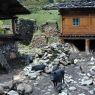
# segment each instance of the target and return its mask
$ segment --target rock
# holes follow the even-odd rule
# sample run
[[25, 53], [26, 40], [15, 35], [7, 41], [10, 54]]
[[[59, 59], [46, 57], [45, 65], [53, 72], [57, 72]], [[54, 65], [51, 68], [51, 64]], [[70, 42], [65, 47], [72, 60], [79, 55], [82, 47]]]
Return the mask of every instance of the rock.
[[28, 73], [28, 75], [27, 75], [30, 79], [34, 80], [35, 79], [40, 75], [40, 71], [35, 71], [37, 72]]
[[47, 92], [43, 95], [50, 95], [50, 92]]
[[93, 75], [95, 75], [95, 66], [94, 66], [90, 69], [90, 73]]
[[82, 80], [81, 84], [85, 86], [88, 86], [93, 84], [93, 80], [91, 79], [82, 79]]
[[35, 54], [42, 55], [43, 55], [43, 51], [39, 48], [35, 48]]
[[46, 55], [50, 58], [54, 55], [52, 54], [51, 54]]
[[37, 72], [32, 71], [32, 67], [31, 64], [27, 66], [24, 68], [24, 74], [30, 78], [31, 79], [36, 79], [39, 74], [40, 76], [40, 71], [35, 71]]
[[33, 61], [34, 66], [35, 65], [39, 64], [39, 62], [40, 58], [35, 58]]
[[39, 85], [38, 84], [37, 81], [35, 84], [34, 82], [34, 87]]
[[48, 67], [45, 68], [45, 72], [48, 73], [50, 73], [53, 69], [53, 65], [51, 64], [49, 64]]
[[69, 95], [65, 92], [61, 92], [63, 93], [59, 93], [58, 95]]
[[59, 57], [59, 58], [66, 57], [66, 54], [64, 52], [60, 54]]
[[24, 74], [27, 75], [31, 72], [32, 68], [32, 65], [31, 64], [27, 66], [22, 70], [24, 70]]
[[0, 95], [3, 95], [4, 93], [4, 89], [1, 85], [0, 87]]
[[18, 75], [13, 76], [13, 80], [16, 81], [23, 82], [26, 78], [26, 76], [25, 76], [23, 71], [21, 75], [21, 73]]
[[89, 77], [91, 77], [93, 76], [89, 73], [87, 73], [88, 78]]
[[93, 91], [95, 95], [95, 87], [93, 90]]
[[81, 94], [77, 94], [80, 95], [86, 95], [83, 93], [79, 93]]
[[88, 92], [92, 95], [95, 93], [93, 92], [95, 91], [91, 90]]
[[95, 66], [94, 66], [89, 70], [91, 70], [95, 71]]
[[6, 82], [2, 84], [2, 87], [5, 89], [11, 89], [13, 86], [13, 81], [8, 81], [10, 82]]
[[27, 65], [28, 64], [33, 62], [33, 56], [31, 55], [27, 55], [26, 60]]
[[68, 75], [65, 74], [65, 78], [64, 76], [66, 82], [69, 83], [73, 82], [74, 80], [73, 81], [72, 76]]
[[19, 93], [23, 93], [24, 91], [25, 94], [29, 94], [33, 91], [31, 83], [30, 85], [25, 83], [22, 83], [17, 86], [17, 90]]
[[92, 62], [89, 62], [89, 64], [94, 65], [94, 61], [90, 61]]
[[95, 61], [95, 58], [93, 57], [91, 57], [91, 61]]
[[70, 91], [74, 91], [77, 90], [75, 86], [74, 88], [73, 86], [69, 88]]
[[50, 60], [48, 59], [44, 60], [39, 60], [39, 63], [42, 64], [49, 63]]
[[78, 59], [74, 59], [74, 64], [76, 64], [80, 61]]
[[10, 91], [6, 94], [11, 95], [19, 95], [18, 92], [17, 92], [13, 90]]

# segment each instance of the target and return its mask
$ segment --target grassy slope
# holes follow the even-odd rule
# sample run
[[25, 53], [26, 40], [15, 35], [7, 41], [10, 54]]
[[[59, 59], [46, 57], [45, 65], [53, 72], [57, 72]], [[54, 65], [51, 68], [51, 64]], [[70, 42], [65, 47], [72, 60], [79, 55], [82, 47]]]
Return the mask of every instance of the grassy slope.
[[41, 10], [39, 11], [35, 12], [37, 13], [33, 13], [30, 15], [20, 16], [20, 18], [31, 19], [32, 19], [36, 20], [38, 25], [40, 25], [47, 22], [47, 21], [52, 20], [56, 20], [59, 24], [60, 18], [61, 17], [57, 14], [59, 14], [58, 10], [48, 10], [50, 11], [45, 10]]

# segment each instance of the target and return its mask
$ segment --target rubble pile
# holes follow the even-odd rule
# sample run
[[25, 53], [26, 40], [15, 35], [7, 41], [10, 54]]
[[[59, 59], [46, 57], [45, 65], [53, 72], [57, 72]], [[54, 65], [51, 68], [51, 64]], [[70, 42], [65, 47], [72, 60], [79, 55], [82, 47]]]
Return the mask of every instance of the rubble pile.
[[[46, 22], [45, 24], [41, 25], [41, 30], [42, 30], [42, 32], [45, 32], [48, 33], [48, 36], [51, 36], [54, 35], [54, 33], [56, 34], [56, 32], [58, 32], [58, 23], [56, 21], [48, 21], [48, 22]], [[48, 32], [50, 32], [48, 33]], [[50, 33], [50, 34], [49, 34]]]
[[32, 41], [31, 45], [34, 49], [34, 47], [39, 47], [44, 46], [48, 44], [50, 44], [56, 42], [54, 43], [59, 42], [59, 37], [58, 30], [59, 32], [58, 27], [58, 23], [55, 21], [49, 21], [47, 22], [46, 23], [41, 25], [39, 28], [39, 30], [43, 32], [44, 33], [42, 33], [39, 35], [34, 35]]
[[[9, 95], [13, 95], [14, 92], [14, 95], [41, 95], [42, 92], [43, 94], [44, 95], [51, 95], [49, 94], [54, 95], [52, 94], [57, 95], [56, 91], [54, 90], [53, 83], [51, 86], [51, 81], [48, 75], [44, 73], [43, 75], [42, 72], [43, 71], [33, 71], [32, 68], [34, 65], [39, 64], [44, 64], [48, 66], [46, 67], [45, 72], [47, 73], [51, 72], [52, 68], [53, 68], [54, 64], [58, 64], [60, 60], [61, 61], [63, 62], [62, 64], [66, 65], [70, 63], [69, 59], [68, 58], [70, 51], [70, 45], [68, 44], [63, 45], [59, 44], [51, 44], [53, 45], [42, 47], [44, 48], [34, 49], [36, 50], [33, 54], [32, 52], [33, 56], [34, 60], [33, 60], [32, 64], [30, 64], [24, 68], [22, 74], [23, 72], [22, 76], [21, 74], [13, 78], [13, 80], [11, 82], [0, 84], [1, 87], [3, 87], [3, 93], [8, 93]], [[43, 84], [43, 81], [48, 82], [46, 83], [48, 84]], [[41, 87], [42, 85], [42, 89], [38, 88], [38, 86]], [[26, 86], [30, 87], [27, 90]], [[65, 58], [63, 61], [62, 58], [63, 58], [65, 57]], [[27, 94], [24, 93], [26, 93], [26, 92], [30, 92]], [[47, 88], [44, 88], [44, 85], [45, 85], [46, 85], [45, 87]], [[48, 92], [45, 91], [48, 89]], [[23, 93], [25, 94], [22, 94], [19, 93]], [[64, 54], [63, 52], [64, 50]], [[33, 93], [32, 91], [33, 89]], [[39, 93], [37, 93], [38, 91]], [[8, 84], [10, 85], [7, 85]], [[8, 87], [9, 86], [11, 87]], [[39, 91], [40, 89], [40, 92]], [[38, 94], [35, 94], [36, 93]]]
[[[33, 62], [33, 63], [28, 66], [24, 68], [25, 75], [29, 77], [29, 79], [36, 80], [38, 77], [39, 79], [40, 73], [42, 71], [32, 71], [32, 66], [39, 64], [44, 64], [48, 66], [45, 69], [45, 71], [47, 74], [52, 71], [53, 67], [57, 64], [61, 64], [60, 67], [65, 70], [65, 82], [62, 87], [63, 89], [61, 94], [60, 92], [59, 95], [62, 95], [94, 95], [95, 93], [95, 73], [94, 75], [95, 67], [95, 59], [94, 55], [86, 55], [84, 52], [83, 54], [78, 52], [74, 54], [74, 52], [72, 48], [73, 48], [72, 45], [71, 45], [67, 43], [63, 44], [52, 44], [49, 46], [47, 46], [43, 47], [34, 53], [32, 54], [35, 56]], [[55, 89], [53, 89], [54, 91], [54, 95], [57, 95], [58, 95], [58, 92], [57, 94], [55, 92], [56, 92]], [[49, 93], [50, 94], [45, 94], [47, 95], [53, 95]], [[52, 84], [50, 85], [54, 88], [53, 85]], [[40, 94], [43, 95], [44, 95], [44, 94]], [[73, 58], [70, 58], [71, 57]]]
[[71, 51], [70, 52], [71, 48], [70, 43], [69, 45], [68, 43], [63, 45], [59, 44], [51, 44], [50, 46], [46, 46], [40, 49], [35, 49], [38, 50], [34, 52], [36, 53], [32, 53], [34, 57], [33, 63], [28, 66], [24, 68], [25, 74], [29, 76], [29, 77], [34, 79], [35, 78], [39, 75], [38, 73], [40, 72], [37, 72], [31, 71], [33, 65], [42, 64], [47, 65], [46, 71], [44, 71], [48, 73], [52, 71], [53, 67], [55, 64], [59, 64], [59, 63], [63, 65], [64, 66], [69, 64], [73, 64], [71, 60], [69, 60], [69, 56]]
[[[0, 93], [7, 93], [10, 95], [95, 95], [95, 56], [91, 54], [87, 55], [84, 53], [79, 53], [79, 52], [74, 54], [74, 52], [71, 45], [67, 43], [63, 44], [56, 43], [33, 50], [31, 50], [31, 52], [33, 57], [33, 61], [27, 66], [26, 66], [20, 74], [16, 76], [14, 76], [12, 81], [6, 83], [0, 84]], [[60, 68], [63, 69], [64, 69], [65, 73], [64, 78], [65, 82], [62, 86], [62, 92], [60, 93], [57, 92], [51, 80], [50, 79], [50, 72], [54, 69], [53, 67], [58, 64], [60, 64]], [[39, 70], [35, 71], [34, 69], [33, 71], [33, 66], [38, 65], [40, 64], [42, 64], [46, 65], [45, 70], [46, 71]], [[26, 88], [27, 86], [28, 88], [28, 89]], [[73, 51], [73, 55], [72, 53]]]
[[34, 47], [38, 47], [41, 46], [39, 47], [46, 45], [46, 39], [44, 35], [38, 36], [39, 35], [34, 35], [32, 41], [32, 43], [30, 44], [34, 49]]
[[10, 95], [30, 95], [32, 92], [33, 91], [32, 86], [32, 81], [26, 78], [25, 75], [23, 75], [22, 71], [20, 74], [13, 77], [13, 80], [12, 80], [8, 82], [0, 83], [0, 95], [7, 95], [5, 94]]

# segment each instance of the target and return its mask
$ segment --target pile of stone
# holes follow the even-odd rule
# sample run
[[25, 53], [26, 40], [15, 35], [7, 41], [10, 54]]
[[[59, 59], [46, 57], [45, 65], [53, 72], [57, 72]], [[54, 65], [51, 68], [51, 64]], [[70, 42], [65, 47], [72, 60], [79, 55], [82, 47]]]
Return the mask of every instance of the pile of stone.
[[[90, 54], [91, 55], [87, 55], [84, 53], [78, 53], [74, 54], [73, 48], [72, 45], [67, 43], [63, 44], [58, 43], [54, 43], [54, 44], [49, 45], [39, 48], [32, 49], [31, 52], [33, 60], [30, 63], [32, 64], [28, 64], [19, 75], [13, 77], [13, 80], [9, 82], [6, 82], [2, 84], [0, 84], [0, 93], [1, 95], [5, 95], [1, 93], [6, 93], [9, 95], [94, 95], [95, 93], [95, 56]], [[64, 69], [65, 71], [65, 73], [64, 78], [65, 82], [62, 86], [62, 91], [61, 93], [57, 93], [56, 89], [54, 89], [54, 86], [51, 80], [50, 79], [50, 73], [54, 68], [55, 64], [56, 65], [59, 64], [60, 64], [60, 68]], [[46, 65], [45, 70], [45, 72], [42, 71], [44, 70], [36, 70], [38, 71], [33, 70], [33, 68], [35, 65], [39, 65], [40, 64]], [[73, 55], [72, 53], [73, 51]], [[71, 57], [73, 58], [70, 58]]]
[[1, 83], [0, 84], [0, 95], [30, 95], [31, 94], [33, 90], [32, 88], [33, 84], [32, 86], [32, 81], [26, 78], [25, 75], [24, 76], [22, 72], [18, 75], [14, 76], [12, 81]]
[[74, 63], [75, 65], [69, 67], [67, 66], [65, 70], [66, 70], [65, 78], [65, 82], [66, 88], [63, 89], [62, 93], [58, 94], [61, 95], [70, 95], [68, 94], [73, 95], [94, 95], [95, 93], [95, 88], [94, 90], [95, 86], [95, 56], [90, 54], [88, 57], [88, 55], [84, 57], [84, 56], [85, 55], [80, 53], [79, 55], [79, 59], [78, 57], [74, 59]]
[[53, 36], [57, 35], [58, 29], [58, 23], [55, 21], [47, 21], [45, 24], [41, 25], [41, 31], [46, 33], [46, 36], [50, 37], [48, 36]]
[[40, 47], [46, 45], [46, 39], [44, 35], [38, 36], [40, 35], [34, 35], [32, 41], [32, 43], [30, 44], [33, 48], [36, 47]]
[[75, 64], [74, 63], [73, 61], [69, 59], [70, 53], [72, 52], [72, 48], [70, 44], [67, 43], [65, 44], [54, 43], [54, 44], [49, 45], [51, 46], [46, 46], [41, 48], [35, 49], [35, 53], [33, 49], [33, 53], [32, 53], [34, 57], [32, 64], [30, 64], [24, 68], [25, 75], [31, 78], [32, 79], [38, 78], [36, 77], [39, 76], [40, 72], [41, 71], [35, 71], [37, 72], [33, 71], [32, 70], [32, 66], [40, 64], [43, 64], [47, 66], [45, 69], [46, 74], [47, 73], [51, 72], [54, 66], [55, 65], [60, 64], [62, 68], [67, 65], [71, 64]]

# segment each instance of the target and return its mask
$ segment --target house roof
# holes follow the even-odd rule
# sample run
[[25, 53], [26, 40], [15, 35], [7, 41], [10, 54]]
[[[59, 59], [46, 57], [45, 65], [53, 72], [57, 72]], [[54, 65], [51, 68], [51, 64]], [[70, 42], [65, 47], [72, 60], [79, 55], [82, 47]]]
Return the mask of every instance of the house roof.
[[95, 7], [95, 0], [79, 0], [77, 1], [73, 1], [69, 2], [65, 1], [64, 2], [59, 4], [58, 7], [60, 9], [73, 9], [82, 8], [86, 9], [89, 8], [87, 9], [92, 8], [94, 9]]
[[10, 17], [10, 18], [16, 15], [30, 14], [29, 10], [27, 10], [23, 5], [22, 6], [18, 0], [0, 0], [0, 20], [2, 18], [6, 18]]

